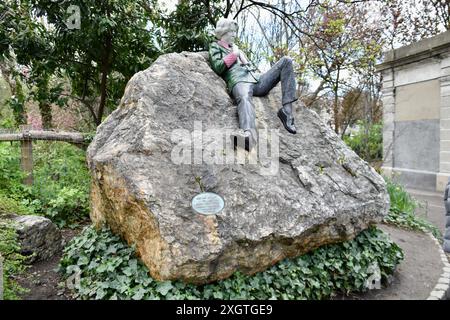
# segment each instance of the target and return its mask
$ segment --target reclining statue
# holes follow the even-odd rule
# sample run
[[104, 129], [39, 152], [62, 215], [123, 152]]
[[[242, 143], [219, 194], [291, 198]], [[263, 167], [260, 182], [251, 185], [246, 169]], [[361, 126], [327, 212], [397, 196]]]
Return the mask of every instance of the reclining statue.
[[209, 51], [209, 59], [213, 70], [226, 81], [228, 90], [237, 103], [238, 107], [239, 126], [243, 133], [237, 133], [232, 136], [234, 147], [245, 145], [245, 150], [250, 151], [256, 143], [257, 139], [256, 125], [255, 122], [256, 118], [255, 109], [252, 103], [252, 96], [262, 96], [267, 95], [281, 80], [282, 92], [282, 106], [278, 112], [278, 116], [287, 131], [293, 134], [297, 133], [294, 123], [293, 108], [292, 103], [297, 100], [295, 76], [293, 68], [292, 59], [288, 57], [284, 57], [272, 66], [270, 70], [262, 74], [257, 73], [257, 68], [249, 61], [245, 55], [234, 43], [237, 33], [238, 26], [236, 21], [230, 19], [222, 18], [218, 22], [215, 31], [215, 35], [218, 40], [210, 44]]

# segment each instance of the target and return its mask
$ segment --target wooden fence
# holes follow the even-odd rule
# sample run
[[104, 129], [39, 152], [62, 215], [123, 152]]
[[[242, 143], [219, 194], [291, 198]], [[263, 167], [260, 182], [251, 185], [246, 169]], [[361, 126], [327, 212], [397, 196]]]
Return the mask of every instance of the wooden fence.
[[0, 132], [0, 141], [21, 141], [21, 169], [28, 174], [24, 180], [24, 184], [31, 185], [33, 184], [33, 157], [32, 142], [35, 140], [60, 141], [70, 143], [82, 148], [86, 147], [88, 143], [85, 138], [86, 134], [75, 132], [54, 131], [38, 130], [30, 130], [26, 128], [22, 128], [21, 132]]

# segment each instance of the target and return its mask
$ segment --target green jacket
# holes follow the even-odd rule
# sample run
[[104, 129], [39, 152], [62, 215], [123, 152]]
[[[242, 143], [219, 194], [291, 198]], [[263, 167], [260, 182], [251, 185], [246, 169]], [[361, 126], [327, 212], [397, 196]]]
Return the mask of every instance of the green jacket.
[[243, 65], [237, 60], [229, 69], [223, 59], [227, 55], [233, 51], [222, 46], [216, 42], [211, 42], [209, 49], [209, 57], [211, 66], [214, 71], [220, 76], [224, 79], [227, 84], [228, 91], [231, 92], [233, 88], [236, 83], [241, 82], [257, 83], [259, 79], [260, 75], [256, 73], [257, 69], [251, 62], [249, 65]]

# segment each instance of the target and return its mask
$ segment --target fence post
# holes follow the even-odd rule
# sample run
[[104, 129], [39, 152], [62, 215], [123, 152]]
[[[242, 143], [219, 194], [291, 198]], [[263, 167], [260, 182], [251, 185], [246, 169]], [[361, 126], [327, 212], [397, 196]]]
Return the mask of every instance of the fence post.
[[27, 185], [33, 185], [33, 165], [32, 146], [32, 142], [31, 137], [29, 131], [31, 127], [26, 125], [21, 127], [23, 134], [24, 140], [21, 141], [21, 168], [27, 175], [24, 180], [23, 183]]

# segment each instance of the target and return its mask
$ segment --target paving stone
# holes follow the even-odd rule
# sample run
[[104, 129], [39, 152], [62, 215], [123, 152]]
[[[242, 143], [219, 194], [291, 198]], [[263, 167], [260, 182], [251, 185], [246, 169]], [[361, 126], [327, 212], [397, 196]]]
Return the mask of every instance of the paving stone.
[[430, 293], [430, 296], [435, 297], [439, 299], [444, 299], [442, 298], [446, 297], [446, 292], [441, 290], [439, 291], [435, 290]]

